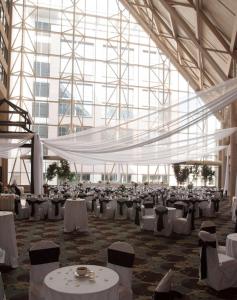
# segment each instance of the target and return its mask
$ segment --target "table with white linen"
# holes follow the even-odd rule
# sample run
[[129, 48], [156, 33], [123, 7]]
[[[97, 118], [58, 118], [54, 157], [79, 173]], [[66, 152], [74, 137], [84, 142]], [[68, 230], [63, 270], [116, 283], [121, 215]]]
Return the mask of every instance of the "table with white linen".
[[237, 259], [237, 233], [233, 233], [228, 235], [227, 234], [226, 243], [226, 253], [227, 255]]
[[15, 269], [18, 265], [18, 253], [16, 239], [16, 234], [15, 230], [14, 217], [12, 212], [2, 211], [0, 211], [0, 248], [4, 249], [5, 251], [5, 263]]
[[14, 194], [0, 194], [0, 210], [5, 211], [13, 211], [14, 213], [15, 205], [15, 199], [16, 195]]
[[104, 267], [93, 265], [85, 265], [89, 270], [94, 272], [94, 279], [85, 277], [79, 278], [75, 277], [75, 273], [78, 265], [69, 266], [57, 269], [51, 272], [46, 276], [44, 280], [45, 292], [45, 300], [111, 300], [118, 300], [119, 298], [118, 293], [119, 277], [117, 273], [111, 269]]
[[64, 217], [64, 232], [70, 232], [74, 230], [80, 231], [83, 232], [88, 231], [88, 221], [87, 208], [85, 199], [78, 199], [74, 200], [70, 199], [67, 199], [65, 204]]

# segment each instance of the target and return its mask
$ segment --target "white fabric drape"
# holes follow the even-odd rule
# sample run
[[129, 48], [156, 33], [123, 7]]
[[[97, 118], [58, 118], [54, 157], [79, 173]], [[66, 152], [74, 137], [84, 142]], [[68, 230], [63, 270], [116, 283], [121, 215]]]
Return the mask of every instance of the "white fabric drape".
[[227, 192], [228, 194], [229, 182], [229, 165], [230, 149], [230, 145], [228, 145], [226, 153], [226, 158], [227, 156], [226, 163], [225, 178], [224, 185], [224, 189], [223, 187], [224, 193]]
[[227, 128], [229, 129], [218, 130], [217, 132], [207, 135], [202, 135], [192, 138], [179, 140], [176, 134], [172, 139], [168, 138], [154, 144], [125, 151], [106, 153], [107, 154], [101, 153], [81, 153], [76, 148], [77, 142], [76, 144], [73, 140], [67, 139], [67, 143], [71, 147], [67, 147], [67, 151], [63, 150], [60, 147], [46, 146], [60, 156], [72, 162], [78, 162], [87, 164], [94, 163], [92, 164], [110, 162], [115, 162], [133, 164], [146, 164], [169, 163], [200, 159], [200, 157], [207, 156], [212, 153], [216, 153], [218, 151], [223, 150], [226, 146], [217, 147], [216, 145], [218, 140], [228, 136], [237, 130], [237, 128]]
[[[43, 142], [47, 147], [61, 152], [68, 151], [68, 146], [70, 143], [70, 150], [82, 154], [104, 154], [123, 151], [145, 146], [174, 136], [176, 134], [183, 134], [188, 127], [190, 130], [194, 129], [196, 124], [212, 115], [231, 103], [237, 98], [237, 79], [235, 78], [220, 84], [207, 90], [198, 93], [194, 96], [188, 99], [150, 113], [135, 119], [133, 119], [121, 124], [109, 127], [99, 127], [91, 129], [78, 133], [62, 137], [58, 137], [53, 139], [45, 139]], [[192, 108], [192, 111], [188, 111], [187, 107]]]
[[29, 137], [22, 139], [18, 140], [12, 139], [1, 139], [0, 137], [0, 158], [6, 158], [4, 159], [14, 158], [22, 154], [25, 154], [30, 151], [29, 149], [19, 148], [23, 145], [32, 137], [30, 135]]
[[43, 154], [42, 147], [42, 142], [41, 144], [40, 138], [38, 134], [35, 134], [34, 137], [34, 153], [33, 157], [34, 169], [34, 193], [39, 195], [43, 193], [43, 157], [42, 152]]

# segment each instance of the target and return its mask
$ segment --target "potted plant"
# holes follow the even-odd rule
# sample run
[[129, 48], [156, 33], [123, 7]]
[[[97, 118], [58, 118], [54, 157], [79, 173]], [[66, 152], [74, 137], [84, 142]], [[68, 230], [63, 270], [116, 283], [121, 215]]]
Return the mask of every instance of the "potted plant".
[[47, 182], [52, 180], [52, 179], [56, 177], [57, 173], [57, 163], [55, 162], [51, 164], [50, 164], [47, 169], [46, 174], [46, 176]]
[[212, 182], [213, 180], [214, 174], [215, 176], [215, 171], [213, 171], [211, 167], [205, 164], [202, 167], [201, 174], [203, 178], [204, 182], [204, 186], [206, 186], [207, 181]]
[[173, 166], [174, 172], [176, 179], [178, 185], [182, 184], [188, 179], [190, 171], [188, 167], [181, 168], [181, 165], [179, 164], [174, 164]]

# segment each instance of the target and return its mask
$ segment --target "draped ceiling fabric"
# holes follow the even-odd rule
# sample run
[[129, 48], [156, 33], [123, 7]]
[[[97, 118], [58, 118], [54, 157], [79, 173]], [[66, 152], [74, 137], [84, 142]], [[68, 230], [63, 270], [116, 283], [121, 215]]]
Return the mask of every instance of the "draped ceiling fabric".
[[[199, 92], [192, 97], [172, 105], [117, 125], [106, 127], [99, 127], [93, 128], [77, 133], [51, 139], [45, 139], [42, 141], [45, 146], [60, 156], [72, 162], [89, 163], [114, 162], [136, 164], [143, 164], [170, 163], [179, 162], [201, 158], [221, 150], [225, 148], [216, 146], [218, 141], [236, 131], [236, 128], [232, 128], [218, 131], [209, 135], [203, 135], [191, 134], [187, 137], [187, 128], [190, 132], [195, 131], [195, 127], [202, 121], [222, 109], [236, 100], [237, 94], [237, 79], [235, 78], [204, 91]], [[187, 112], [187, 107], [193, 108]]]
[[[237, 97], [237, 79], [234, 78], [209, 89], [198, 93], [188, 99], [182, 101], [120, 124], [108, 127], [99, 127], [93, 128], [77, 133], [51, 139], [43, 139], [42, 142], [45, 146], [61, 157], [73, 162], [92, 164], [110, 162], [134, 164], [149, 164], [183, 162], [189, 160], [197, 160], [224, 149], [225, 146], [218, 146], [218, 141], [230, 135], [236, 131], [236, 128], [223, 129], [209, 134], [199, 134], [195, 133], [195, 127], [210, 116], [235, 101]], [[0, 157], [9, 158], [12, 150], [20, 147], [26, 140], [22, 140], [17, 143], [6, 140], [0, 149]], [[39, 155], [39, 161], [35, 162], [39, 171], [41, 169], [42, 150], [40, 146], [40, 141], [37, 135], [35, 140]], [[37, 175], [35, 180], [41, 180]]]
[[30, 150], [28, 149], [19, 148], [32, 138], [33, 134], [31, 133], [24, 134], [24, 137], [19, 138], [16, 138], [16, 134], [14, 132], [14, 136], [12, 139], [10, 133], [7, 138], [5, 138], [5, 134], [1, 134], [1, 131], [0, 134], [0, 158], [4, 158], [6, 159], [10, 158], [14, 158], [22, 154], [26, 154]]

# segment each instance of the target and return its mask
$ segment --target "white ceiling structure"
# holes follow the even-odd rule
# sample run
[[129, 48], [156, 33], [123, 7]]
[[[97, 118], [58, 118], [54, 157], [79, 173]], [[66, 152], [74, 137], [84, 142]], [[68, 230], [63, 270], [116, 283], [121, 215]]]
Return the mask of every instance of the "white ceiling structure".
[[189, 81], [194, 90], [201, 90], [236, 76], [236, 64], [237, 54], [236, 50], [237, 24], [237, 0], [179, 0], [175, 1], [167, 0], [119, 0], [130, 12], [138, 22], [151, 37], [156, 44], [167, 56], [187, 81]]

